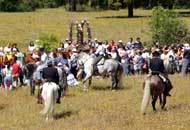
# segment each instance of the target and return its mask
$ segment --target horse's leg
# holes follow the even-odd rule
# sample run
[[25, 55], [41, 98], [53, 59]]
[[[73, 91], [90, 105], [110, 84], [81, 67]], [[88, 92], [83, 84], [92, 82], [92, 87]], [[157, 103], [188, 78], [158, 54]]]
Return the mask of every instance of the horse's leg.
[[153, 96], [152, 106], [154, 111], [156, 111], [155, 105], [157, 100], [158, 96]]
[[112, 85], [110, 89], [112, 90], [113, 89], [117, 87], [117, 82], [116, 84], [117, 80], [116, 82], [116, 77], [114, 73], [111, 73], [111, 75]]
[[38, 88], [37, 101], [38, 104], [42, 104], [42, 98], [41, 94], [42, 92], [42, 88], [40, 87], [41, 83], [39, 81], [38, 83]]
[[88, 88], [85, 84], [86, 81], [90, 79], [89, 78], [93, 77], [92, 76], [92, 73], [87, 73], [87, 74], [84, 79], [83, 82], [84, 88], [83, 88], [85, 92], [86, 90], [87, 92]]
[[162, 107], [162, 101], [163, 103], [162, 97], [162, 93], [159, 97], [160, 104]]
[[166, 96], [167, 95], [163, 94], [163, 103], [161, 108], [164, 109], [166, 102]]
[[31, 89], [30, 94], [31, 96], [34, 95], [35, 87], [34, 88], [34, 83], [33, 79], [29, 79], [30, 84], [29, 82]]
[[91, 87], [92, 79], [92, 77], [90, 77], [89, 80], [89, 87]]

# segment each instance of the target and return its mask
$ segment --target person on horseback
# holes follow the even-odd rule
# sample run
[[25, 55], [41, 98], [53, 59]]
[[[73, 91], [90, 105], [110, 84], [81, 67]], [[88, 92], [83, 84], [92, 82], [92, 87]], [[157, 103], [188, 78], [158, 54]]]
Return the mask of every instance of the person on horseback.
[[164, 93], [168, 96], [172, 96], [169, 94], [169, 91], [172, 89], [168, 87], [168, 84], [171, 83], [167, 76], [167, 74], [165, 70], [165, 68], [163, 62], [163, 61], [160, 57], [160, 53], [158, 51], [154, 51], [152, 54], [152, 58], [150, 60], [149, 67], [151, 71], [151, 75], [157, 75], [161, 78], [165, 85]]
[[105, 53], [105, 49], [103, 45], [102, 46], [102, 42], [98, 42], [98, 46], [96, 50], [95, 55], [97, 56], [94, 62], [93, 66], [94, 74], [97, 74], [98, 73], [98, 69], [97, 65], [100, 60], [104, 57]]
[[[59, 82], [59, 77], [58, 70], [53, 66], [53, 62], [52, 61], [48, 61], [47, 66], [47, 67], [43, 69], [42, 73], [42, 77], [45, 81], [46, 82], [53, 82], [57, 84], [58, 86]], [[62, 103], [60, 101], [61, 96], [60, 92], [59, 92], [58, 91], [59, 95], [57, 101], [58, 104]], [[60, 91], [60, 88], [59, 90]]]

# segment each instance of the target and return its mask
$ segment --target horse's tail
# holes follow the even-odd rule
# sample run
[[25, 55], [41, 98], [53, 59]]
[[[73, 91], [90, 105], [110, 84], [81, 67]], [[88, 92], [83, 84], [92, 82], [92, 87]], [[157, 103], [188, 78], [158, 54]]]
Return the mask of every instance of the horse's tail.
[[150, 89], [151, 81], [151, 77], [149, 76], [145, 81], [144, 93], [141, 106], [141, 113], [144, 114], [146, 113], [146, 110], [148, 106], [150, 97]]
[[121, 89], [123, 86], [123, 81], [122, 83], [123, 79], [123, 68], [121, 64], [118, 65], [118, 69], [117, 72], [118, 70], [117, 74], [119, 82], [118, 80], [118, 85]]
[[53, 94], [54, 91], [52, 87], [50, 86], [45, 87], [48, 89], [50, 89], [50, 90], [45, 92], [44, 94], [43, 90], [44, 92], [44, 87], [42, 91], [42, 96], [44, 100], [45, 104], [44, 103], [45, 106], [42, 112], [40, 112], [44, 115], [46, 115], [50, 110], [51, 112], [51, 110], [53, 106], [54, 98], [53, 100], [54, 94], [53, 96], [54, 92]]

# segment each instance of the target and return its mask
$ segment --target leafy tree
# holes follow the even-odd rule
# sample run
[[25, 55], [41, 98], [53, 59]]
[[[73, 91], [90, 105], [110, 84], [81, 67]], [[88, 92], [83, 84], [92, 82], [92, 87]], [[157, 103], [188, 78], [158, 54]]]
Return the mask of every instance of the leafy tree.
[[160, 6], [156, 6], [158, 7], [153, 8], [153, 15], [150, 22], [150, 26], [152, 33], [152, 37], [154, 42], [158, 42], [161, 44], [169, 44], [181, 42], [179, 41], [186, 36], [187, 32], [186, 26], [185, 26], [184, 22], [177, 18], [178, 14], [173, 10], [164, 9], [164, 8]]
[[41, 46], [42, 47], [48, 52], [52, 51], [55, 47], [57, 47], [58, 40], [57, 36], [56, 36], [52, 34], [41, 34], [39, 38], [38, 46]]

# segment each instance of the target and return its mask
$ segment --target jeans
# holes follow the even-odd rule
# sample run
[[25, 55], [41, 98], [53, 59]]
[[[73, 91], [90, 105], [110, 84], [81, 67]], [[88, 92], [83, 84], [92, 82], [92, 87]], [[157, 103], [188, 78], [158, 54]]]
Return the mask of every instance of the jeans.
[[7, 82], [8, 80], [10, 83], [10, 89], [14, 89], [12, 87], [12, 77], [10, 76], [5, 76], [4, 79], [4, 86], [6, 91], [8, 89]]
[[185, 57], [182, 61], [182, 64], [181, 75], [184, 76], [187, 74], [188, 67], [190, 60], [189, 59], [185, 59]]

